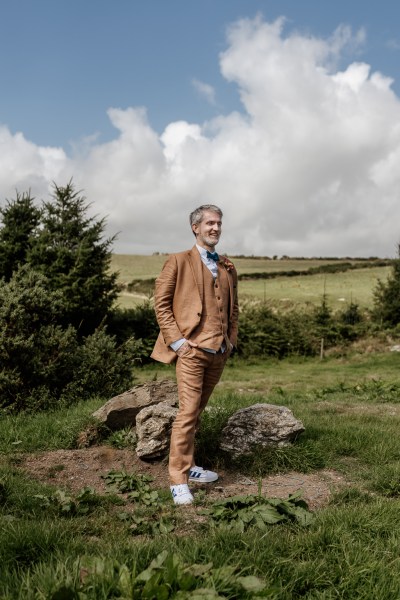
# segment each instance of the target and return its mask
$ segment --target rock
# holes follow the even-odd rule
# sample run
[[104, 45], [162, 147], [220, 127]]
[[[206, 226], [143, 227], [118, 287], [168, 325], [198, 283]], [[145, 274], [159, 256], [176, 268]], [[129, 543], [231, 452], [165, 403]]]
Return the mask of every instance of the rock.
[[222, 432], [220, 444], [221, 449], [229, 453], [234, 457], [252, 453], [256, 447], [286, 446], [293, 442], [304, 429], [302, 422], [296, 419], [291, 410], [285, 407], [268, 404], [256, 404], [239, 410], [231, 416]]
[[161, 403], [166, 403], [170, 406], [178, 406], [178, 396], [176, 383], [170, 380], [161, 380], [138, 385], [121, 394], [110, 399], [100, 408], [93, 415], [99, 422], [105, 424], [109, 429], [116, 430], [129, 426], [134, 427], [137, 415], [143, 408]]
[[172, 425], [178, 411], [176, 407], [167, 402], [161, 402], [159, 404], [142, 409], [136, 418], [136, 432], [138, 440], [136, 448], [136, 452], [139, 457], [148, 459], [157, 458], [166, 455], [169, 449], [170, 436]]

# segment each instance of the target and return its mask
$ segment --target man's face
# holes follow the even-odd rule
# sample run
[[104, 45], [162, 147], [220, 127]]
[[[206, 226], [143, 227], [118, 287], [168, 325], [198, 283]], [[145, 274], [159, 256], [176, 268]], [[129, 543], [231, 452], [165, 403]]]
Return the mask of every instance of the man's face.
[[203, 218], [200, 223], [192, 226], [193, 231], [196, 235], [196, 243], [203, 247], [212, 251], [219, 240], [221, 234], [222, 224], [222, 220], [218, 213], [210, 211], [205, 211], [203, 214]]

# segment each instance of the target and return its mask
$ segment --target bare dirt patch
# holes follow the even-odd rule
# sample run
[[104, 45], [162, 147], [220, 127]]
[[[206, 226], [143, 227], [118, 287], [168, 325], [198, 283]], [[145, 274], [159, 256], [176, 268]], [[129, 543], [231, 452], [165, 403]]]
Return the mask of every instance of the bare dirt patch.
[[[106, 486], [102, 476], [113, 470], [122, 470], [150, 475], [154, 478], [152, 488], [168, 488], [167, 461], [149, 462], [141, 461], [131, 449], [120, 450], [107, 446], [98, 446], [85, 449], [49, 451], [21, 456], [19, 467], [39, 481], [74, 492], [78, 491], [85, 487], [92, 487], [99, 493], [106, 493]], [[285, 498], [290, 494], [301, 490], [303, 499], [307, 502], [312, 511], [327, 504], [332, 493], [349, 484], [339, 473], [331, 470], [322, 470], [313, 474], [290, 473], [265, 477], [261, 481], [263, 495], [270, 497]], [[236, 472], [219, 471], [220, 479], [213, 484], [193, 485], [194, 493], [198, 490], [205, 490], [208, 499], [214, 501], [236, 495], [258, 493], [259, 481]]]

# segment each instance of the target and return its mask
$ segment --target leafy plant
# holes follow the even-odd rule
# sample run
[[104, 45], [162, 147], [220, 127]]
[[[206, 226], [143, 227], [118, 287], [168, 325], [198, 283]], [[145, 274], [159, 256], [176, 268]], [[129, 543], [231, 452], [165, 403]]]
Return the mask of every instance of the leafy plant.
[[52, 495], [36, 494], [34, 497], [40, 501], [41, 506], [45, 508], [54, 507], [62, 514], [72, 516], [86, 514], [90, 512], [95, 507], [99, 505], [100, 499], [93, 488], [88, 487], [84, 488], [74, 497], [66, 493], [66, 492], [58, 488]]
[[130, 524], [130, 530], [133, 535], [151, 535], [155, 536], [159, 534], [167, 534], [171, 532], [175, 529], [175, 519], [171, 518], [167, 518], [158, 514], [158, 512], [152, 512], [142, 515], [123, 512], [118, 514], [119, 519]]
[[114, 447], [119, 449], [130, 448], [135, 448], [137, 441], [137, 437], [135, 431], [130, 427], [125, 427], [125, 428], [113, 432], [108, 438], [108, 443]]
[[206, 511], [217, 525], [223, 525], [229, 528], [236, 529], [242, 532], [250, 526], [254, 526], [262, 530], [266, 529], [268, 525], [279, 523], [286, 521], [293, 521], [300, 525], [305, 526], [310, 525], [313, 519], [313, 515], [308, 511], [308, 507], [306, 502], [300, 498], [300, 492], [289, 496], [286, 500], [271, 498], [266, 498], [259, 495], [234, 496], [214, 503], [211, 509]]
[[136, 574], [134, 565], [133, 569], [126, 564], [111, 559], [88, 556], [84, 556], [75, 562], [75, 570], [80, 573], [80, 579], [77, 585], [71, 584], [67, 585], [63, 584], [54, 593], [53, 598], [76, 598], [76, 593], [83, 594], [89, 594], [81, 597], [95, 598], [96, 588], [100, 581], [107, 582], [109, 589], [113, 589], [113, 597], [158, 599], [163, 600], [174, 598], [198, 600], [224, 598], [244, 598], [271, 597], [264, 582], [256, 576], [243, 574], [235, 567], [229, 565], [218, 568], [213, 567], [213, 563], [186, 565], [177, 555], [164, 550], [142, 571]]
[[157, 490], [152, 490], [148, 484], [148, 483], [154, 479], [150, 476], [144, 474], [128, 473], [125, 471], [118, 471], [112, 470], [107, 474], [102, 476], [108, 486], [119, 492], [128, 494], [127, 497], [134, 502], [139, 502], [147, 506], [151, 506], [158, 505], [159, 501], [159, 496]]

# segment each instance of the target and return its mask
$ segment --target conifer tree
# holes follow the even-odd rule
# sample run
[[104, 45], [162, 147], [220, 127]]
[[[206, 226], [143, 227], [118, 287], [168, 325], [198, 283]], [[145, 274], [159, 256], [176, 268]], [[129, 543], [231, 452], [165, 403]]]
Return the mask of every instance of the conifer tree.
[[109, 272], [111, 256], [111, 246], [114, 238], [104, 239], [105, 220], [86, 216], [89, 207], [84, 196], [75, 190], [71, 181], [64, 187], [54, 185], [52, 201], [44, 202], [40, 229], [28, 257], [29, 262], [33, 269], [46, 275], [49, 287], [62, 293], [63, 308], [59, 323], [64, 326], [73, 325], [82, 336], [92, 333], [106, 318], [118, 293], [117, 274]]
[[398, 246], [398, 258], [393, 261], [392, 271], [386, 281], [379, 280], [374, 292], [374, 315], [375, 319], [388, 326], [395, 326], [400, 323], [400, 243]]
[[0, 278], [4, 277], [6, 281], [10, 280], [13, 274], [18, 268], [26, 262], [28, 253], [29, 253], [41, 218], [41, 210], [35, 206], [34, 201], [29, 192], [21, 194], [17, 192], [15, 200], [7, 201], [5, 207], [0, 207], [0, 216], [2, 224], [0, 228]]

